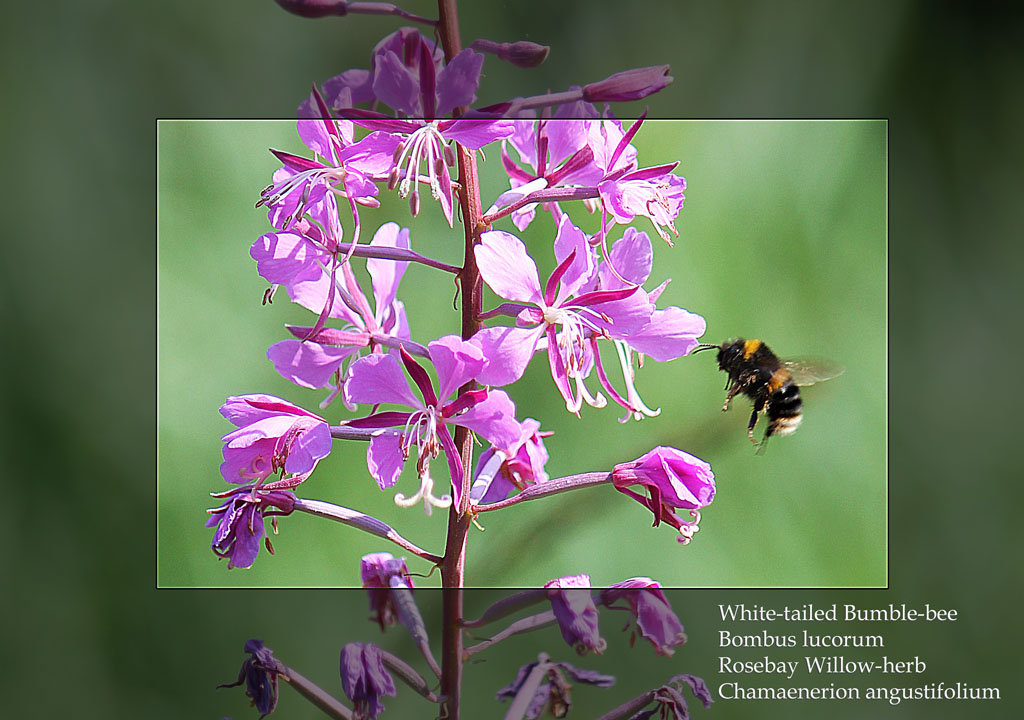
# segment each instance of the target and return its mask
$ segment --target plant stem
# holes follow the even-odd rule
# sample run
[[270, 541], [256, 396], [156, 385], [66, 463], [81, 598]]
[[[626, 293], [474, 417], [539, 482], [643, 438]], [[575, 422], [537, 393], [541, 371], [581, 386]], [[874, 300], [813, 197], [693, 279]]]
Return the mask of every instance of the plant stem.
[[[441, 693], [446, 696], [444, 717], [448, 720], [459, 720], [461, 707], [462, 661], [463, 642], [460, 624], [463, 616], [463, 588], [465, 577], [465, 555], [471, 518], [468, 511], [472, 461], [472, 434], [460, 425], [453, 438], [461, 456], [464, 471], [457, 503], [453, 503], [450, 509], [445, 553], [441, 567], [443, 598], [442, 618], [443, 622]], [[479, 327], [477, 316], [481, 307], [482, 289], [473, 247], [479, 238], [482, 210], [475, 155], [456, 145], [459, 170], [459, 203], [465, 231], [464, 260], [459, 278], [462, 301], [462, 338], [467, 339], [473, 336]], [[437, 28], [447, 63], [461, 51], [461, 43], [456, 0], [438, 0], [439, 18]], [[460, 388], [460, 395], [475, 388], [475, 383], [471, 382]], [[465, 113], [466, 108], [456, 108], [453, 112], [455, 118]]]

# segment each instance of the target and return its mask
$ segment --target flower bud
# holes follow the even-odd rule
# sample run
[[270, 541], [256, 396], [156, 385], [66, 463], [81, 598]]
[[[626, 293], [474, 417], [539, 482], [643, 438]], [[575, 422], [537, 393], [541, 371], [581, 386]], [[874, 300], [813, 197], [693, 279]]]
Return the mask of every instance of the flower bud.
[[[660, 446], [634, 461], [617, 465], [613, 468], [612, 475], [613, 484], [616, 489], [638, 501], [653, 513], [655, 526], [664, 522], [678, 529], [681, 535], [679, 541], [686, 544], [698, 529], [696, 523], [684, 520], [675, 511], [680, 508], [690, 510], [691, 517], [700, 518], [697, 510], [711, 503], [715, 494], [714, 475], [708, 463], [675, 448]], [[637, 484], [647, 495], [628, 489]]]
[[331, 16], [345, 16], [348, 12], [348, 0], [275, 0], [280, 7], [293, 14], [308, 18], [317, 18]]
[[528, 41], [520, 41], [512, 43], [499, 43], [481, 38], [472, 43], [471, 48], [480, 52], [486, 52], [494, 54], [499, 58], [521, 68], [531, 68], [542, 64], [546, 59], [550, 50], [549, 46], [542, 45]]
[[590, 103], [631, 101], [641, 99], [666, 87], [673, 79], [668, 73], [670, 68], [667, 64], [642, 68], [637, 68], [617, 73], [601, 81], [585, 85], [583, 89], [583, 99]]

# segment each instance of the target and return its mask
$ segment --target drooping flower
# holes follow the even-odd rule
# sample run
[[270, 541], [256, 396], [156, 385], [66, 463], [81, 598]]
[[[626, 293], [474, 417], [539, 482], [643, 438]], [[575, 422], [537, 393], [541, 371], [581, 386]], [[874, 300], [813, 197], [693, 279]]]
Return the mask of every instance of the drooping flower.
[[[569, 680], [604, 688], [611, 687], [615, 682], [615, 678], [595, 671], [577, 668], [566, 662], [548, 662], [545, 674], [545, 679], [537, 688], [524, 716], [529, 720], [537, 719], [547, 705], [550, 709], [550, 714], [554, 717], [566, 717], [571, 709], [570, 690], [572, 686]], [[535, 668], [539, 665], [539, 661], [534, 661], [520, 667], [514, 681], [497, 692], [496, 697], [500, 701], [512, 700], [516, 698]]]
[[540, 422], [528, 417], [522, 423], [522, 432], [518, 440], [506, 448], [490, 447], [481, 454], [477, 464], [470, 496], [475, 504], [486, 504], [504, 500], [515, 488], [522, 489], [533, 484], [546, 481], [549, 477], [543, 468], [549, 458], [542, 438], [550, 436], [552, 432], [540, 432]]
[[243, 662], [236, 682], [218, 685], [217, 688], [235, 687], [245, 683], [246, 687], [246, 694], [260, 713], [260, 719], [275, 711], [278, 697], [278, 675], [286, 670], [274, 656], [271, 650], [263, 645], [262, 640], [250, 639], [245, 643], [244, 651], [251, 655]]
[[265, 534], [264, 519], [271, 516], [276, 524], [276, 516], [291, 514], [296, 497], [291, 491], [279, 489], [270, 489], [254, 484], [212, 495], [217, 498], [226, 498], [221, 506], [208, 510], [210, 517], [204, 525], [217, 528], [211, 545], [215, 554], [229, 559], [228, 568], [249, 568], [253, 564], [263, 539], [269, 552], [273, 555], [273, 548]]
[[591, 595], [589, 575], [582, 574], [553, 579], [544, 585], [547, 595], [564, 640], [581, 655], [590, 652], [602, 653], [606, 647], [606, 642], [600, 635], [598, 623], [598, 612]]
[[[450, 334], [429, 344], [429, 355], [437, 373], [439, 387], [436, 391], [425, 370], [404, 348], [400, 349], [401, 362], [392, 354], [366, 355], [351, 365], [344, 391], [346, 402], [368, 404], [393, 403], [413, 408], [412, 412], [384, 411], [343, 423], [356, 428], [403, 428], [401, 435], [383, 434], [371, 439], [367, 453], [368, 468], [382, 490], [393, 485], [413, 447], [417, 450], [417, 468], [421, 484], [419, 492], [411, 498], [396, 496], [396, 502], [403, 506], [422, 501], [429, 513], [430, 507], [447, 507], [451, 499], [433, 497], [433, 482], [429, 470], [430, 461], [443, 450], [449, 466], [454, 498], [458, 502], [463, 474], [462, 462], [449, 428], [462, 425], [498, 446], [510, 445], [520, 438], [521, 426], [515, 419], [515, 406], [505, 392], [483, 389], [471, 391], [453, 399], [449, 399], [461, 386], [477, 378], [488, 362], [479, 347]], [[409, 386], [406, 373], [411, 377], [421, 396], [417, 397]]]
[[645, 577], [636, 577], [614, 584], [602, 590], [600, 594], [600, 602], [608, 608], [628, 610], [632, 614], [636, 624], [636, 632], [651, 643], [658, 655], [671, 656], [674, 652], [673, 648], [686, 642], [686, 636], [682, 625], [657, 582]]
[[702, 678], [689, 674], [681, 674], [673, 677], [663, 686], [655, 690], [652, 699], [656, 703], [654, 707], [639, 712], [632, 716], [631, 720], [647, 720], [657, 715], [660, 720], [690, 720], [689, 708], [682, 692], [684, 687], [689, 687], [697, 699], [703, 704], [705, 708], [709, 708], [713, 701], [710, 691]]
[[[613, 468], [612, 475], [613, 484], [616, 489], [641, 503], [653, 513], [655, 527], [663, 521], [680, 531], [679, 542], [686, 544], [699, 529], [700, 509], [711, 503], [715, 494], [714, 476], [709, 464], [694, 456], [674, 448], [659, 446], [634, 461], [617, 465]], [[677, 513], [676, 509], [688, 509], [692, 520], [686, 521]], [[637, 485], [648, 494], [644, 495], [629, 488]]]
[[384, 665], [380, 650], [375, 644], [351, 642], [345, 645], [340, 653], [340, 668], [343, 690], [354, 706], [354, 717], [358, 720], [376, 719], [385, 708], [380, 699], [385, 696], [395, 697], [397, 693], [394, 682]]
[[381, 552], [364, 555], [361, 560], [361, 573], [362, 585], [368, 592], [371, 612], [376, 615], [376, 619], [382, 631], [397, 620], [397, 616], [391, 588], [397, 586], [412, 589], [413, 584], [403, 557], [395, 559], [390, 553]]
[[221, 414], [239, 428], [224, 436], [223, 461], [220, 468], [223, 478], [231, 483], [261, 482], [278, 472], [282, 478], [274, 484], [274, 488], [293, 488], [306, 479], [318, 462], [330, 452], [332, 440], [327, 420], [274, 396], [253, 394], [229, 397], [220, 408]]
[[[281, 341], [269, 347], [267, 355], [282, 376], [303, 387], [320, 388], [333, 385], [334, 390], [322, 406], [340, 392], [346, 362], [356, 359], [364, 348], [374, 349], [384, 338], [410, 339], [409, 328], [403, 303], [397, 299], [397, 289], [409, 262], [368, 258], [366, 264], [372, 283], [374, 304], [372, 309], [350, 267], [346, 264], [342, 269], [343, 286], [337, 288], [328, 316], [341, 319], [347, 324], [340, 329], [326, 327], [316, 332], [310, 327], [288, 327], [297, 338]], [[289, 291], [295, 301], [308, 308], [317, 310], [323, 307], [329, 294], [328, 284], [333, 280], [329, 274], [318, 269], [316, 278], [295, 283]], [[375, 234], [369, 247], [410, 249], [409, 230], [394, 223], [384, 223]]]
[[598, 337], [616, 338], [640, 330], [649, 323], [653, 308], [645, 292], [637, 286], [617, 289], [582, 292], [593, 280], [597, 269], [593, 251], [585, 234], [563, 215], [554, 244], [555, 255], [559, 264], [542, 289], [535, 264], [518, 238], [503, 231], [484, 232], [475, 250], [478, 266], [485, 283], [499, 296], [512, 301], [521, 307], [514, 327], [490, 327], [479, 331], [473, 338], [491, 361], [478, 379], [485, 384], [500, 386], [519, 380], [543, 338], [546, 344], [552, 376], [568, 410], [577, 414], [583, 402], [599, 407], [605, 404], [602, 396], [592, 397], [583, 382], [593, 367], [597, 369], [601, 384], [618, 404], [635, 411], [610, 385], [605, 374], [597, 344]]

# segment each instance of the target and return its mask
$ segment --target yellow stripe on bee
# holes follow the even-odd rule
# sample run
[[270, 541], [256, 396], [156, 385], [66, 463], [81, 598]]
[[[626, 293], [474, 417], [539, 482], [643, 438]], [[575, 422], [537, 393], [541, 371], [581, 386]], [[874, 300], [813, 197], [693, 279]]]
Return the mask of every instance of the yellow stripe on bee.
[[761, 347], [762, 343], [759, 339], [753, 339], [745, 341], [743, 358], [747, 359]]
[[790, 371], [784, 368], [780, 368], [773, 373], [769, 381], [769, 388], [770, 392], [774, 392], [783, 386], [783, 385], [792, 378]]

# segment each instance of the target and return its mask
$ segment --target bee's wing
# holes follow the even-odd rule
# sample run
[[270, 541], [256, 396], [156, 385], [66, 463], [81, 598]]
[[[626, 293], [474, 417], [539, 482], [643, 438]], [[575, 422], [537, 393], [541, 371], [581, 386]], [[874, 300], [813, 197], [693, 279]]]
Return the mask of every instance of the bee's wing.
[[785, 361], [781, 364], [791, 373], [794, 384], [800, 386], [806, 386], [825, 381], [836, 377], [844, 372], [844, 368], [836, 363], [816, 358], [799, 358]]

